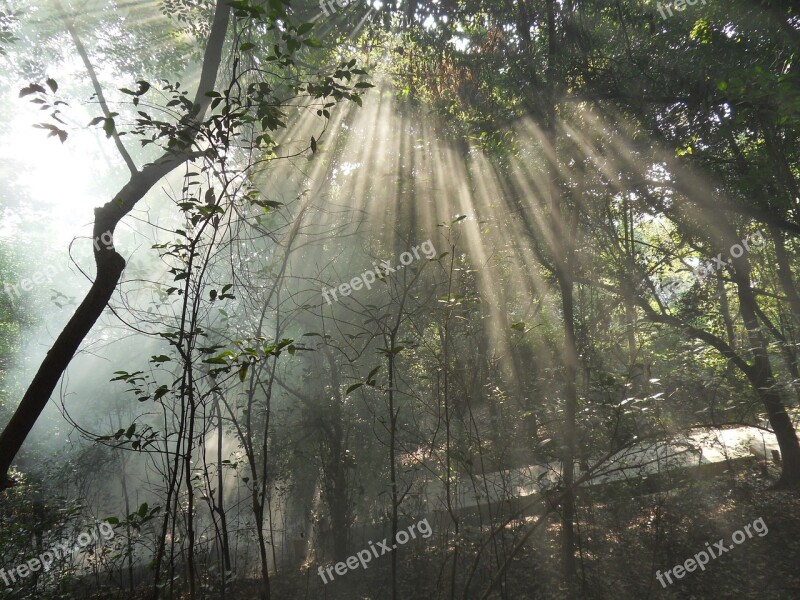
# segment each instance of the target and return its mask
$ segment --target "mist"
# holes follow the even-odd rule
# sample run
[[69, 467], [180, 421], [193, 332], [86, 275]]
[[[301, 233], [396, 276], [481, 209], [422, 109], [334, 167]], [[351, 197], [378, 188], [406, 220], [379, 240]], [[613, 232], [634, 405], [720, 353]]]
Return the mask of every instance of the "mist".
[[0, 5], [0, 211], [0, 598], [504, 598], [794, 597], [799, 590], [791, 561], [800, 478], [798, 334], [798, 155], [797, 14], [791, 6], [674, 4], [668, 14], [652, 4], [538, 1], [486, 4], [148, 0], [7, 0]]

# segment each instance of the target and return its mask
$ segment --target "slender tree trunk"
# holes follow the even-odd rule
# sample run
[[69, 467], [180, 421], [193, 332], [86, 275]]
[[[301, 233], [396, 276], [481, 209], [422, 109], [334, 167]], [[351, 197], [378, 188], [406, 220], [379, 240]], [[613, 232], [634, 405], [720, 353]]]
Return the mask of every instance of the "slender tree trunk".
[[331, 522], [331, 533], [333, 537], [333, 556], [335, 561], [344, 561], [348, 555], [349, 542], [348, 537], [350, 521], [349, 498], [345, 456], [346, 444], [342, 420], [342, 410], [343, 400], [340, 395], [341, 385], [338, 366], [333, 355], [328, 348], [324, 348], [323, 352], [328, 363], [331, 375], [331, 384], [335, 395], [332, 413], [329, 425], [325, 430], [329, 439], [328, 460], [324, 470], [325, 484], [328, 488], [327, 499]]
[[[636, 314], [635, 303], [631, 293], [627, 292], [623, 294], [623, 299], [625, 310], [625, 318], [626, 336], [628, 347], [628, 369], [632, 374], [637, 355], [636, 334]], [[634, 241], [633, 213], [626, 198], [623, 204], [623, 219], [625, 250], [627, 259], [632, 263], [635, 251]], [[628, 272], [634, 272], [632, 268]]]
[[194, 499], [194, 481], [192, 475], [192, 453], [194, 442], [194, 427], [196, 416], [196, 405], [192, 391], [194, 383], [190, 373], [189, 378], [189, 413], [188, 417], [189, 423], [186, 440], [186, 450], [184, 454], [184, 467], [187, 498], [187, 514], [186, 518], [188, 551], [187, 556], [187, 563], [189, 582], [189, 596], [191, 600], [196, 600], [196, 571], [195, 562]]
[[255, 453], [252, 433], [253, 429], [251, 420], [253, 411], [252, 404], [253, 395], [252, 392], [249, 396], [249, 404], [244, 432], [240, 434], [249, 463], [252, 482], [251, 501], [252, 511], [254, 516], [256, 533], [258, 545], [262, 579], [261, 580], [261, 589], [259, 593], [261, 600], [269, 600], [271, 592], [270, 587], [267, 546], [263, 528], [264, 520], [264, 499], [260, 496], [259, 473]]
[[[103, 113], [106, 118], [112, 118], [111, 112], [108, 106], [103, 90], [90, 59], [88, 53], [79, 36], [70, 17], [63, 8], [59, 0], [52, 0], [52, 3], [58, 12], [66, 27], [88, 74], [98, 101]], [[111, 136], [119, 152], [133, 176], [139, 171], [123, 143], [119, 134], [114, 127], [111, 131]]]
[[[126, 517], [126, 548], [128, 569], [129, 591], [133, 592], [134, 588], [133, 569], [133, 547], [131, 526], [129, 521]], [[131, 514], [129, 493], [127, 486], [127, 462], [123, 453], [120, 457], [120, 466], [121, 486], [122, 490], [126, 516]], [[120, 427], [122, 427], [121, 418], [120, 420]]]
[[224, 432], [221, 408], [218, 397], [215, 402], [215, 412], [218, 423], [217, 434], [218, 439], [217, 448], [217, 492], [215, 509], [220, 518], [221, 540], [220, 539], [223, 562], [222, 595], [224, 599], [227, 580], [227, 573], [231, 571], [230, 543], [224, 501], [224, 476], [222, 464], [223, 457], [223, 438]]
[[[174, 459], [170, 468], [169, 439], [165, 439], [164, 453], [166, 469], [169, 475], [164, 515], [154, 563], [154, 580], [151, 600], [159, 600], [161, 586], [160, 577], [163, 562], [166, 551], [166, 541], [171, 518], [173, 525], [171, 542], [173, 546], [175, 538], [174, 532], [175, 512], [171, 506], [177, 505], [178, 491], [178, 475], [180, 467], [180, 441], [183, 436], [185, 421], [183, 414], [183, 407], [181, 407], [181, 421], [175, 445]], [[165, 432], [167, 419], [165, 417]], [[170, 564], [174, 563], [170, 559]]]
[[[388, 391], [389, 401], [389, 446], [390, 474], [392, 509], [391, 519], [392, 541], [396, 540], [398, 528], [398, 511], [399, 507], [396, 464], [396, 426], [399, 409], [395, 411], [394, 402], [394, 380], [395, 338], [397, 330], [395, 329], [390, 336], [389, 345], [388, 368], [388, 381], [389, 387]], [[397, 600], [397, 552], [391, 552], [391, 578], [392, 600]]]
[[[450, 378], [449, 327], [452, 310], [448, 305], [445, 309], [445, 321], [439, 328], [439, 333], [442, 356], [443, 400], [445, 424], [445, 486], [447, 510], [453, 523], [454, 535], [453, 553], [450, 582], [450, 599], [455, 598], [457, 572], [460, 547], [459, 543], [460, 529], [460, 523], [453, 497], [452, 456], [452, 421], [450, 409]], [[450, 298], [453, 292], [453, 276], [455, 265], [455, 245], [450, 246], [447, 298]]]
[[[736, 348], [736, 343], [734, 322], [730, 312], [730, 305], [728, 299], [724, 281], [720, 272], [716, 278], [717, 293], [720, 306], [720, 313], [723, 320], [728, 345], [732, 348]], [[735, 366], [731, 362], [727, 362], [725, 370], [727, 380], [732, 389], [736, 389], [736, 381], [734, 375]]]
[[574, 307], [572, 267], [573, 248], [569, 233], [570, 225], [565, 222], [559, 178], [556, 128], [557, 104], [559, 100], [557, 79], [557, 65], [559, 48], [556, 29], [556, 13], [558, 9], [555, 0], [548, 0], [546, 6], [548, 38], [547, 79], [547, 100], [544, 108], [545, 122], [543, 127], [548, 163], [548, 190], [554, 239], [563, 241], [553, 248], [554, 262], [561, 300], [564, 323], [564, 382], [563, 391], [565, 408], [563, 429], [562, 470], [562, 482], [565, 492], [561, 505], [562, 529], [562, 557], [563, 575], [570, 597], [574, 596], [576, 573], [574, 519], [575, 515], [574, 482], [575, 478], [574, 467], [576, 448], [577, 381], [579, 365], [574, 324]]
[[573, 487], [574, 481], [574, 468], [576, 445], [577, 386], [576, 382], [578, 362], [574, 326], [574, 302], [572, 297], [573, 289], [572, 281], [567, 278], [560, 278], [559, 287], [562, 298], [562, 309], [564, 317], [565, 336], [564, 347], [564, 363], [565, 381], [564, 390], [565, 410], [563, 436], [564, 449], [563, 456], [563, 486], [567, 489], [562, 506], [562, 544], [564, 575], [568, 586], [573, 587], [576, 573], [576, 567], [574, 551], [575, 540], [574, 529], [575, 508]]

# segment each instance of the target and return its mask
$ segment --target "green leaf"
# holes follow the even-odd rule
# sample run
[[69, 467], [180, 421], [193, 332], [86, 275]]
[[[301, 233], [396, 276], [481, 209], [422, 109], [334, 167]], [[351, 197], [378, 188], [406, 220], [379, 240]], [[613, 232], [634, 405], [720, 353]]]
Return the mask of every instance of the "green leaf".
[[115, 123], [113, 118], [105, 118], [104, 121], [103, 129], [107, 136], [107, 139], [111, 137], [115, 131]]
[[62, 144], [64, 143], [68, 136], [67, 132], [59, 128], [54, 125], [47, 123], [33, 124], [33, 127], [41, 129], [44, 129], [49, 131], [48, 137], [58, 136]]
[[30, 85], [20, 90], [19, 97], [23, 97], [37, 92], [42, 93], [46, 93], [45, 88], [38, 84], [32, 83]]
[[314, 24], [310, 22], [307, 22], [300, 25], [297, 30], [297, 35], [303, 35], [309, 32], [313, 28]]

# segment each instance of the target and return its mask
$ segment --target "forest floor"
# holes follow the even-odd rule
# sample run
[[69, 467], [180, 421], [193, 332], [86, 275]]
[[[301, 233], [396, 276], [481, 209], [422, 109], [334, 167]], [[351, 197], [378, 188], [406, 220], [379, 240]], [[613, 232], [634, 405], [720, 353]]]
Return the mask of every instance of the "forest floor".
[[[680, 599], [757, 598], [761, 600], [793, 600], [800, 596], [800, 493], [769, 490], [769, 483], [777, 479], [777, 469], [753, 461], [712, 479], [688, 483], [668, 491], [639, 495], [620, 487], [601, 499], [579, 501], [578, 597], [589, 599]], [[559, 599], [568, 597], [560, 579], [559, 517], [552, 513], [529, 539], [511, 565], [502, 588], [492, 592], [487, 598], [508, 600]], [[360, 568], [323, 585], [314, 566], [303, 573], [280, 573], [271, 577], [272, 600], [383, 600], [392, 597], [389, 556], [370, 564], [366, 572]], [[397, 553], [397, 597], [403, 600], [480, 599], [488, 584], [488, 564], [479, 565], [464, 595], [465, 574], [472, 568], [473, 547], [461, 547], [455, 596], [442, 590], [449, 590], [452, 559], [441, 573], [437, 567], [441, 561], [412, 550]], [[705, 568], [659, 583], [655, 572], [665, 573], [709, 547], [715, 548], [720, 539], [729, 549], [719, 557], [710, 559]], [[258, 600], [257, 583], [239, 580], [226, 595], [235, 600]], [[496, 538], [499, 556], [506, 556], [518, 537], [520, 529]], [[471, 546], [480, 539], [478, 528], [463, 524], [464, 546]], [[738, 546], [732, 543], [734, 532], [743, 529], [750, 524], [752, 538], [742, 534]], [[752, 524], [760, 518], [768, 526], [761, 536]], [[117, 593], [93, 598], [135, 598]], [[208, 600], [221, 598], [215, 593], [204, 596]], [[491, 544], [483, 552], [494, 554]], [[175, 600], [189, 597], [175, 595]], [[495, 563], [490, 572], [498, 571]]]
[[[778, 471], [770, 466], [767, 473], [762, 462], [750, 462], [735, 473], [730, 472], [706, 481], [696, 481], [666, 493], [652, 494], [585, 507], [591, 527], [585, 533], [584, 552], [586, 580], [583, 598], [662, 598], [666, 599], [749, 598], [784, 600], [800, 598], [800, 496], [797, 492], [769, 490], [769, 484], [777, 479]], [[673, 575], [671, 585], [663, 573], [707, 550], [708, 545], [720, 556], [710, 559], [704, 570], [695, 569], [678, 579]], [[760, 519], [766, 524], [759, 535], [752, 523]], [[734, 533], [750, 526], [751, 538], [744, 532], [736, 538]], [[558, 598], [563, 596], [543, 592], [539, 598]], [[720, 542], [729, 549], [721, 554], [716, 546]], [[657, 570], [662, 573], [663, 584], [656, 578]]]

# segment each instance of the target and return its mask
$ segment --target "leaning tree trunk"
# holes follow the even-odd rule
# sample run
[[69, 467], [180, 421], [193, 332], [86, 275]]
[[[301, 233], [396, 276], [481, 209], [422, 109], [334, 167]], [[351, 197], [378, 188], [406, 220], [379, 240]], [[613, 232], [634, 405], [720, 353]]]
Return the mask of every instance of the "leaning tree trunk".
[[[8, 476], [8, 469], [47, 403], [57, 384], [79, 347], [102, 313], [116, 288], [126, 263], [122, 256], [115, 251], [113, 244], [113, 233], [118, 224], [157, 182], [178, 166], [194, 158], [200, 157], [204, 153], [193, 151], [188, 145], [186, 150], [167, 153], [157, 160], [132, 174], [130, 179], [113, 200], [95, 209], [94, 240], [111, 238], [112, 242], [107, 245], [95, 243], [94, 255], [98, 274], [89, 291], [47, 354], [8, 424], [0, 435], [0, 489], [13, 485]], [[196, 126], [202, 121], [212, 99], [205, 94], [213, 90], [222, 56], [222, 50], [230, 18], [230, 6], [225, 2], [218, 2], [204, 55], [200, 80], [194, 104], [193, 124], [180, 135], [194, 141]]]
[[747, 332], [753, 358], [753, 363], [747, 375], [764, 405], [779, 445], [782, 457], [782, 473], [775, 487], [792, 487], [800, 485], [800, 444], [794, 427], [786, 411], [776, 384], [769, 357], [766, 341], [760, 330], [757, 316], [758, 308], [750, 280], [750, 264], [745, 258], [733, 258], [734, 271], [731, 276], [736, 284], [741, 313]]

